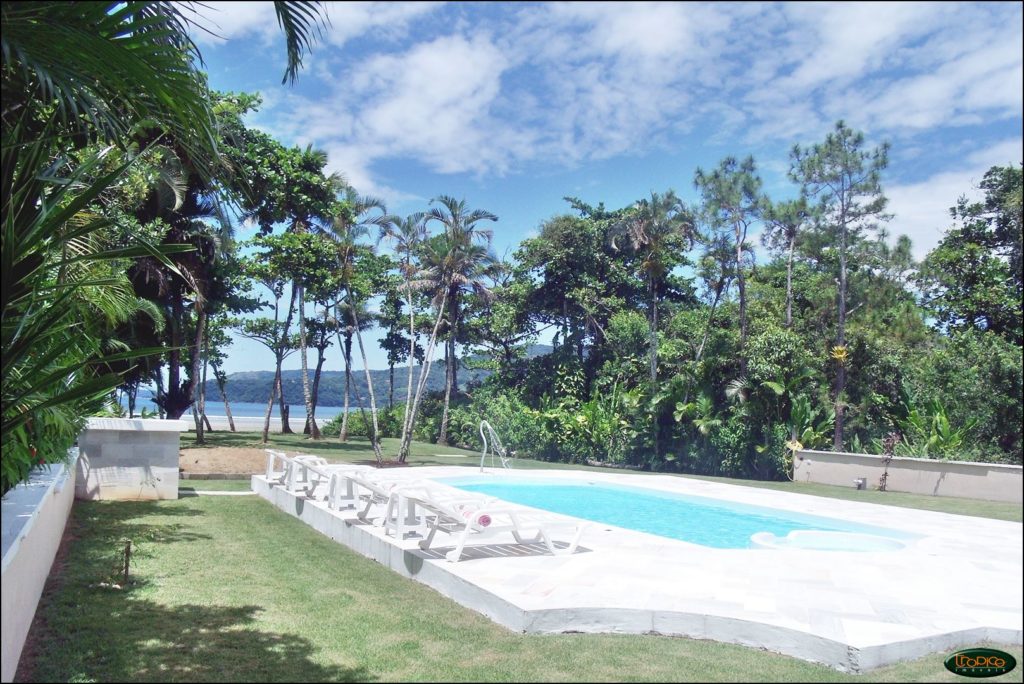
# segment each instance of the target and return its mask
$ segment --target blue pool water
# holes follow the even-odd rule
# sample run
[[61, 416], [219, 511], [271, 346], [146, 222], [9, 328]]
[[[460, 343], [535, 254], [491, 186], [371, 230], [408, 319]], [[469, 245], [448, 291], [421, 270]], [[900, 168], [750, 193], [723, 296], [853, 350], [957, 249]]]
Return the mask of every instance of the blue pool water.
[[894, 530], [829, 518], [813, 516], [713, 499], [616, 485], [576, 484], [549, 484], [526, 480], [498, 482], [476, 478], [449, 478], [443, 482], [466, 491], [478, 492], [507, 501], [598, 522], [654, 534], [715, 548], [749, 548], [751, 534], [770, 531], [780, 538], [795, 530], [809, 530], [868, 534], [904, 540], [912, 536]]

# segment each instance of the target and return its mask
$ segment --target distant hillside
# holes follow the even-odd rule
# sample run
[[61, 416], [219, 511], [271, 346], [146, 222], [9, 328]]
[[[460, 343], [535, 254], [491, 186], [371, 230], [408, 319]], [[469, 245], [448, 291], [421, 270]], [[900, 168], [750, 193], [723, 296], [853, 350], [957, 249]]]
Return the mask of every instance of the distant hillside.
[[[271, 371], [250, 371], [235, 373], [228, 376], [226, 387], [229, 400], [233, 402], [267, 402], [275, 373]], [[344, 372], [337, 370], [324, 370], [321, 376], [318, 405], [325, 406], [343, 406]], [[286, 402], [293, 405], [301, 405], [304, 400], [300, 370], [286, 370], [281, 374]], [[389, 385], [389, 370], [370, 370], [375, 393], [380, 404], [386, 404]], [[444, 389], [445, 364], [435, 362], [431, 367], [426, 386], [426, 391], [439, 391]], [[395, 367], [394, 374], [395, 402], [405, 400], [408, 366]], [[460, 366], [459, 373], [459, 385], [464, 388], [469, 382], [483, 380], [491, 373], [485, 370], [470, 370]], [[353, 370], [353, 383], [356, 391], [365, 398], [367, 394], [365, 375], [358, 363]], [[207, 380], [207, 399], [219, 399], [219, 391], [214, 380]], [[529, 351], [529, 357], [550, 353], [552, 347], [545, 345], [534, 345]], [[413, 372], [414, 384], [419, 377], [420, 366], [415, 366]], [[329, 363], [337, 363], [337, 358], [330, 358]], [[309, 374], [311, 383], [313, 371], [312, 367]]]

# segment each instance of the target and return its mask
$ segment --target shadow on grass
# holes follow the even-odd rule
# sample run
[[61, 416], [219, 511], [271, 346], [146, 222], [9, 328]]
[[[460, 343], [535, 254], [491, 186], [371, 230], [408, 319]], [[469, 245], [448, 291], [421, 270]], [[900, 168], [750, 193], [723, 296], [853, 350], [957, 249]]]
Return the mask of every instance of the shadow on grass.
[[[90, 597], [90, 604], [86, 612], [67, 613], [74, 608], [61, 601], [50, 609], [42, 638], [51, 644], [24, 674], [34, 681], [190, 681], [343, 682], [368, 681], [374, 678], [362, 667], [351, 668], [315, 662], [311, 657], [316, 648], [306, 639], [296, 635], [262, 631], [255, 623], [262, 608], [253, 605], [237, 607], [188, 605], [168, 606], [115, 594], [107, 593]], [[86, 622], [91, 614], [96, 618], [106, 615], [100, 626]]]
[[[130, 540], [132, 557], [139, 558], [151, 556], [157, 545], [184, 543], [211, 539], [211, 535], [196, 531], [195, 521], [177, 522], [173, 518], [193, 518], [204, 515], [202, 511], [181, 507], [169, 501], [78, 501], [74, 505], [66, 527], [63, 545], [73, 542], [75, 574], [60, 578], [60, 583], [79, 590], [123, 584], [125, 542]], [[132, 577], [131, 583], [136, 587], [141, 586], [141, 580]], [[144, 522], [158, 516], [164, 520]]]
[[133, 559], [157, 555], [161, 546], [213, 539], [210, 535], [198, 531], [204, 512], [169, 501], [151, 502], [76, 502], [33, 623], [16, 681], [365, 681], [372, 679], [365, 669], [318, 663], [312, 658], [317, 648], [304, 637], [262, 629], [259, 620], [260, 606], [169, 605], [146, 598], [152, 584], [160, 582], [159, 576], [148, 577], [130, 573], [126, 584], [123, 576], [125, 539], [132, 539]]

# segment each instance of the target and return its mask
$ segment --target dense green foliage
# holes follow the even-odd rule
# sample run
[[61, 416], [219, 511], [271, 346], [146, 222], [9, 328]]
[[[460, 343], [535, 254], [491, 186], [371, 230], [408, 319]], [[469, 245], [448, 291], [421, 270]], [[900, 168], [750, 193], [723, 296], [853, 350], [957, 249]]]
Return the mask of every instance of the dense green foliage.
[[[457, 401], [449, 424], [454, 443], [476, 445], [479, 419], [488, 418], [511, 449], [543, 459], [575, 463], [605, 462], [653, 469], [767, 479], [786, 478], [795, 448], [837, 448], [880, 454], [882, 438], [896, 432], [898, 455], [1021, 463], [1020, 167], [993, 167], [980, 186], [986, 197], [975, 204], [961, 199], [952, 212], [955, 224], [919, 268], [912, 259], [909, 239], [888, 240], [881, 173], [887, 148], [863, 151], [863, 136], [840, 125], [825, 144], [793, 155], [793, 178], [800, 181], [798, 201], [776, 202], [760, 196], [755, 164], [728, 159], [715, 171], [696, 174], [703, 202], [677, 212], [696, 218], [695, 244], [659, 252], [657, 269], [651, 269], [653, 249], [623, 249], [627, 228], [634, 231], [631, 245], [650, 245], [651, 224], [637, 220], [660, 196], [614, 212], [568, 199], [578, 215], [556, 215], [542, 225], [539, 236], [523, 242], [498, 296], [510, 309], [501, 324], [521, 319], [524, 330], [555, 326], [553, 351], [528, 360], [489, 344], [496, 372]], [[436, 436], [437, 405], [427, 401], [418, 434], [427, 439]], [[760, 227], [769, 256], [756, 264], [746, 233]]]
[[[731, 157], [692, 176], [698, 202], [688, 205], [670, 188], [614, 210], [567, 197], [570, 211], [551, 217], [505, 261], [492, 254], [490, 227], [499, 217], [444, 194], [407, 218], [389, 215], [381, 200], [360, 196], [337, 175], [327, 175], [327, 154], [313, 148], [289, 148], [244, 121], [261, 104], [258, 95], [209, 92], [188, 32], [188, 3], [3, 3], [3, 488], [16, 484], [37, 461], [62, 457], [87, 415], [101, 410], [113, 386], [131, 396], [152, 382], [162, 418], [192, 411], [200, 441], [207, 394], [266, 403], [265, 442], [275, 398], [284, 409], [299, 387], [310, 437], [317, 439], [317, 403], [351, 405], [329, 434], [399, 436], [403, 461], [412, 437], [475, 447], [480, 419], [488, 418], [511, 449], [546, 460], [767, 479], [786, 478], [792, 453], [800, 447], [876, 451], [887, 436], [904, 455], [1021, 463], [1021, 166], [993, 167], [980, 184], [982, 200], [950, 199], [953, 224], [921, 265], [885, 210], [884, 179], [889, 146], [868, 147], [862, 134], [839, 122], [820, 144], [792, 148], [789, 197], [767, 198], [754, 159]], [[229, 329], [265, 344], [276, 360], [274, 378], [259, 389], [236, 388], [223, 372]], [[275, 2], [286, 35], [291, 79], [318, 25], [314, 5]], [[386, 380], [368, 369], [364, 336], [379, 325], [389, 364]], [[261, 235], [242, 247], [231, 239], [235, 216], [256, 222]], [[302, 364], [294, 388], [280, 370], [284, 358], [298, 351]], [[529, 351], [543, 333], [552, 334], [552, 349], [538, 356]], [[341, 388], [322, 369], [344, 367]]]
[[[87, 416], [101, 410], [109, 392], [118, 385], [133, 393], [144, 380], [163, 377], [159, 369], [166, 363], [168, 382], [158, 393], [163, 413], [176, 417], [194, 403], [208, 317], [229, 306], [244, 312], [247, 304], [234, 298], [232, 254], [219, 201], [244, 194], [245, 181], [234, 174], [221, 153], [219, 114], [198, 65], [202, 58], [188, 34], [195, 10], [191, 3], [143, 2], [102, 3], [2, 2], [2, 16], [3, 168], [2, 287], [2, 425], [0, 483], [4, 492], [24, 479], [36, 464], [64, 460]], [[321, 20], [316, 3], [274, 3], [289, 47], [287, 77], [293, 77]]]

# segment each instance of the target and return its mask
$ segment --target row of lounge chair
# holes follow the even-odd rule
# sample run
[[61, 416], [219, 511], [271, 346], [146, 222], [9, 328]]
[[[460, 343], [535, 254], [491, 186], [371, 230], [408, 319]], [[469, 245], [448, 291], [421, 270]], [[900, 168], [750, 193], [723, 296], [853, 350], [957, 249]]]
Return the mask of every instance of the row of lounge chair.
[[266, 478], [269, 482], [314, 499], [323, 499], [332, 511], [355, 509], [357, 518], [383, 527], [386, 535], [392, 535], [401, 540], [414, 535], [419, 537], [418, 546], [425, 551], [430, 549], [440, 530], [455, 546], [444, 555], [449, 562], [460, 561], [468, 543], [487, 543], [502, 535], [511, 535], [517, 544], [542, 544], [553, 555], [573, 554], [587, 524], [572, 524], [571, 541], [559, 544], [552, 535], [552, 531], [568, 524], [552, 516], [528, 512], [491, 497], [459, 490], [426, 480], [396, 480], [385, 478], [376, 468], [351, 464], [332, 464], [320, 457], [309, 455], [287, 456], [283, 451], [267, 450]]

